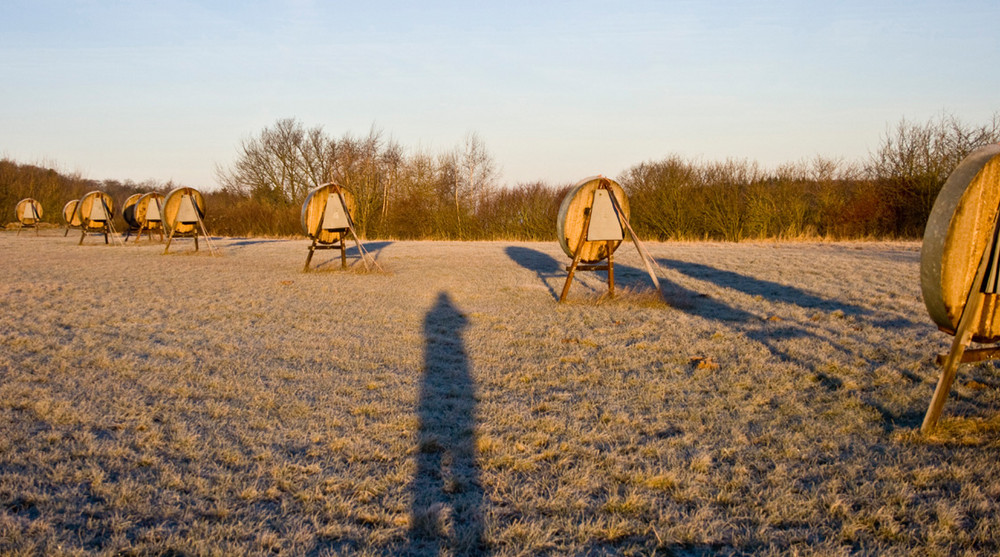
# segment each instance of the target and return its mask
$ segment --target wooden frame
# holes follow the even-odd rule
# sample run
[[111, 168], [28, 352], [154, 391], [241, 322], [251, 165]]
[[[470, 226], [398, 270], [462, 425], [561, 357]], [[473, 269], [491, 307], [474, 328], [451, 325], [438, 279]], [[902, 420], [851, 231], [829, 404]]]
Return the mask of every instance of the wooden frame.
[[[571, 265], [566, 268], [568, 274], [558, 301], [563, 302], [567, 296], [576, 271], [607, 271], [609, 295], [613, 298], [615, 294], [614, 275], [614, 251], [622, 240], [606, 239], [589, 240], [588, 235], [593, 214], [594, 203], [598, 191], [606, 191], [619, 223], [623, 228], [622, 233], [622, 239], [626, 231], [634, 242], [645, 267], [651, 278], [658, 292], [662, 296], [659, 281], [652, 267], [657, 264], [648, 253], [635, 234], [629, 222], [626, 211], [618, 200], [612, 187], [612, 182], [602, 176], [598, 176], [600, 182], [596, 189], [592, 192], [589, 205], [583, 209], [584, 218]], [[598, 261], [582, 263], [582, 255], [586, 246], [591, 246], [605, 241], [607, 254], [604, 258], [605, 262]], [[562, 230], [557, 232], [562, 235]]]
[[[104, 234], [105, 244], [110, 244], [109, 236], [121, 245], [121, 240], [115, 235], [116, 231], [113, 223], [114, 215], [114, 203], [112, 198], [106, 193], [99, 191], [93, 191], [83, 196], [75, 209], [73, 219], [79, 214], [81, 225], [81, 235], [78, 245], [82, 245], [88, 233]], [[103, 211], [104, 220], [92, 220], [94, 207], [98, 202]], [[98, 226], [92, 225], [99, 222]]]
[[[951, 173], [936, 198], [926, 225], [921, 253], [921, 281], [922, 297], [932, 319], [942, 331], [954, 335], [948, 353], [937, 355], [936, 362], [942, 369], [920, 429], [923, 434], [931, 433], [937, 425], [961, 364], [1000, 358], [1000, 345], [995, 344], [1000, 338], [1000, 240], [1000, 143], [978, 148], [963, 159]], [[969, 349], [971, 343], [980, 343], [985, 346]]]
[[[313, 238], [312, 243], [308, 249], [308, 253], [303, 270], [303, 272], [308, 272], [311, 260], [316, 250], [324, 250], [339, 249], [340, 251], [342, 266], [342, 270], [347, 268], [346, 248], [345, 243], [345, 236], [342, 234], [339, 240], [330, 244], [320, 244], [317, 239]], [[346, 233], [347, 229], [342, 230]]]
[[15, 210], [15, 215], [19, 225], [16, 237], [25, 228], [34, 228], [36, 236], [39, 234], [38, 228], [38, 224], [41, 219], [43, 211], [40, 203], [34, 199], [30, 198], [26, 198], [17, 203]]
[[927, 434], [934, 430], [940, 418], [960, 364], [983, 361], [1000, 358], [1000, 346], [996, 345], [984, 348], [967, 350], [973, 339], [975, 326], [980, 320], [987, 295], [996, 295], [996, 293], [987, 293], [988, 270], [1000, 260], [1000, 242], [997, 237], [1000, 233], [1000, 219], [997, 219], [991, 237], [982, 255], [963, 310], [956, 329], [950, 351], [946, 354], [939, 354], [936, 359], [937, 364], [942, 365], [942, 371], [921, 426], [921, 433]]
[[[174, 190], [167, 194], [160, 209], [161, 226], [165, 226], [170, 229], [163, 254], [166, 255], [174, 238], [187, 237], [193, 238], [196, 253], [200, 248], [198, 238], [203, 235], [211, 253], [217, 255], [217, 250], [213, 243], [204, 223], [203, 216], [205, 209], [205, 203], [203, 195], [196, 189], [188, 187], [183, 187]], [[192, 220], [181, 220], [183, 211], [190, 211]], [[183, 206], [186, 200], [189, 206]]]
[[69, 230], [79, 228], [83, 225], [80, 220], [79, 215], [76, 209], [79, 204], [80, 200], [76, 199], [68, 202], [63, 206], [62, 215], [64, 221], [66, 225], [64, 237], [68, 237]]
[[[164, 241], [164, 237], [162, 217], [162, 203], [164, 196], [155, 192], [143, 194], [135, 194], [138, 196], [132, 205], [133, 209], [133, 215], [132, 222], [128, 222], [129, 228], [123, 241], [127, 241], [133, 231], [137, 234], [136, 242], [140, 241], [144, 232], [148, 232], [149, 241], [154, 240], [152, 235], [154, 230], [158, 232], [160, 242]], [[148, 218], [149, 210], [149, 205], [154, 205], [156, 209], [157, 218], [152, 220]], [[122, 211], [124, 218], [128, 208]]]
[[[312, 240], [302, 272], [308, 272], [315, 250], [340, 250], [342, 269], [347, 269], [346, 243], [348, 233], [354, 238], [361, 260], [368, 271], [370, 257], [357, 235], [351, 210], [354, 205], [354, 200], [352, 195], [334, 182], [328, 182], [311, 190], [303, 202], [301, 220], [304, 231]], [[343, 208], [343, 223], [347, 226], [324, 229], [323, 223], [333, 195]], [[377, 269], [382, 270], [372, 256], [370, 263]]]

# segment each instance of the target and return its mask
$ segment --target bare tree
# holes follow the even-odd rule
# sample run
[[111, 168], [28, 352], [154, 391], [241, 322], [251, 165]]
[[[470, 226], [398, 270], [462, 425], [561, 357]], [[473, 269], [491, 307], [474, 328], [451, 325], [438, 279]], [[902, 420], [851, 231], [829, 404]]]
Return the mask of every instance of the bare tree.
[[238, 147], [238, 156], [231, 168], [216, 167], [217, 179], [225, 189], [273, 202], [294, 203], [302, 200], [310, 188], [322, 183], [330, 173], [330, 159], [329, 152], [333, 147], [320, 126], [307, 130], [296, 119], [280, 119], [271, 127], [265, 128], [258, 136], [244, 139]]
[[1000, 112], [993, 116], [992, 121], [977, 127], [967, 125], [948, 113], [922, 124], [901, 120], [894, 129], [886, 131], [880, 148], [870, 157], [869, 172], [880, 192], [894, 208], [896, 215], [895, 230], [905, 234], [915, 234], [921, 231], [938, 193], [949, 175], [965, 156], [978, 147], [1000, 140]]
[[498, 178], [498, 172], [495, 160], [478, 134], [470, 131], [466, 136], [463, 142], [460, 160], [463, 182], [463, 188], [471, 198], [473, 205], [473, 211], [477, 210], [482, 203], [485, 196], [495, 188]]

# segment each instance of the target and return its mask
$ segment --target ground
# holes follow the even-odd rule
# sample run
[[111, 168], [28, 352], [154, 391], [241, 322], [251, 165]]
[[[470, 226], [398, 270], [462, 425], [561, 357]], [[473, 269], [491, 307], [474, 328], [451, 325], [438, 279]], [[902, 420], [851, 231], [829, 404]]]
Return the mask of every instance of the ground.
[[618, 296], [609, 300], [601, 273], [579, 273], [564, 304], [557, 303], [569, 260], [555, 242], [367, 242], [382, 270], [365, 271], [353, 248], [345, 272], [333, 252], [319, 252], [305, 274], [306, 240], [216, 238], [219, 256], [179, 239], [164, 256], [162, 244], [146, 239], [121, 246], [44, 229], [39, 236], [0, 231], [0, 554], [501, 554], [943, 554], [1000, 552], [1000, 477], [998, 473], [1000, 374], [992, 362], [961, 367], [938, 434], [922, 438], [917, 432], [938, 375], [932, 358], [951, 341], [930, 322], [919, 294], [919, 242], [651, 243], [666, 301], [660, 301], [631, 243], [616, 252]]

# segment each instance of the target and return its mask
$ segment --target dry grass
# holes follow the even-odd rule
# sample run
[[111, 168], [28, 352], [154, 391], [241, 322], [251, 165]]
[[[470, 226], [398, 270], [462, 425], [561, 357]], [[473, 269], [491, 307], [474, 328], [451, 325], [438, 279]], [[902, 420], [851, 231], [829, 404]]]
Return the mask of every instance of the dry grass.
[[[305, 240], [221, 239], [222, 258], [190, 253], [190, 241], [179, 240], [164, 257], [160, 243], [112, 247], [43, 230], [41, 236], [0, 233], [0, 554], [400, 554], [641, 554], [792, 553], [820, 555], [1000, 552], [1000, 479], [996, 467], [999, 374], [992, 363], [962, 367], [940, 433], [927, 440], [915, 434], [937, 376], [931, 359], [948, 341], [927, 319], [918, 292], [918, 243], [667, 243], [648, 246], [662, 265], [667, 304], [656, 299], [630, 244], [617, 253], [620, 297], [605, 299], [600, 275], [581, 272], [565, 305], [555, 304], [567, 261], [554, 243], [372, 242], [385, 273], [340, 272], [338, 260], [304, 275]], [[313, 264], [332, 259], [321, 251]]]

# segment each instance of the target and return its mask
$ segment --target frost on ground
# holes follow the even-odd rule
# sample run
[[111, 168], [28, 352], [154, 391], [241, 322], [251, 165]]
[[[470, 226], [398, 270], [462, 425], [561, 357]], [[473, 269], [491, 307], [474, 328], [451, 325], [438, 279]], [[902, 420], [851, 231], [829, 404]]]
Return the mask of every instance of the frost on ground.
[[0, 554], [82, 553], [495, 554], [937, 553], [1000, 552], [999, 375], [993, 363], [962, 366], [939, 434], [927, 440], [916, 434], [938, 374], [932, 357], [951, 341], [927, 317], [919, 295], [919, 243], [651, 243], [668, 303], [659, 302], [631, 244], [616, 253], [619, 296], [609, 301], [601, 273], [579, 273], [566, 304], [556, 304], [568, 261], [556, 243], [369, 242], [368, 247], [387, 272], [364, 272], [352, 249], [352, 269], [341, 271], [334, 251], [316, 254], [317, 271], [303, 274], [306, 240], [219, 239], [222, 256], [194, 253], [189, 239], [176, 241], [166, 257], [159, 242], [111, 246], [44, 231], [41, 236], [0, 233]]

